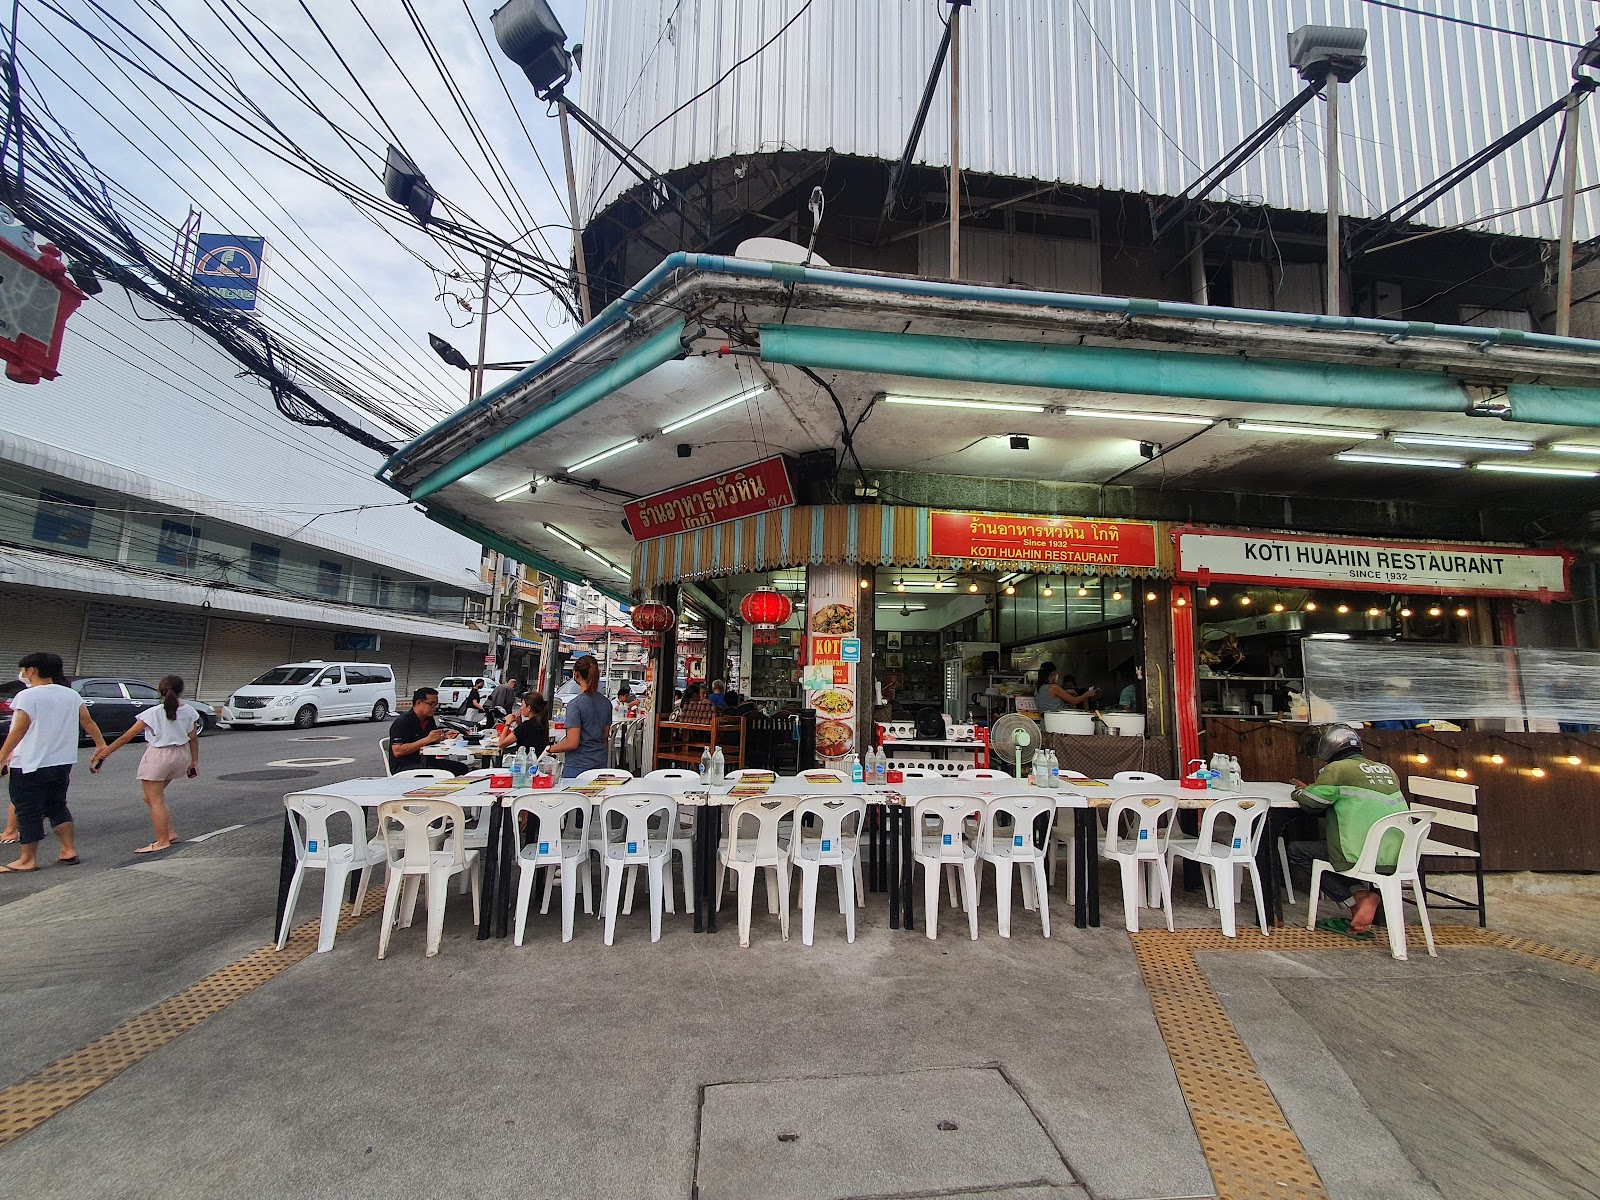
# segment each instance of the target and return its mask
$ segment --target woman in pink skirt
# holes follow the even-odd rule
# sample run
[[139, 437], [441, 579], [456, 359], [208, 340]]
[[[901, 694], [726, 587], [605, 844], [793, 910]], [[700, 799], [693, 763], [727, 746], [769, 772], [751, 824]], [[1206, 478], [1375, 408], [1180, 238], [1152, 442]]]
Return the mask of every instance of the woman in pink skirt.
[[136, 853], [151, 853], [167, 849], [177, 842], [165, 796], [166, 784], [182, 775], [194, 779], [198, 774], [199, 744], [197, 730], [201, 721], [197, 710], [180, 699], [185, 685], [181, 677], [168, 674], [156, 685], [163, 702], [139, 713], [134, 725], [113, 742], [95, 753], [91, 760], [91, 771], [96, 772], [108, 757], [143, 731], [147, 745], [137, 771], [145, 802], [149, 808], [156, 840], [137, 849]]

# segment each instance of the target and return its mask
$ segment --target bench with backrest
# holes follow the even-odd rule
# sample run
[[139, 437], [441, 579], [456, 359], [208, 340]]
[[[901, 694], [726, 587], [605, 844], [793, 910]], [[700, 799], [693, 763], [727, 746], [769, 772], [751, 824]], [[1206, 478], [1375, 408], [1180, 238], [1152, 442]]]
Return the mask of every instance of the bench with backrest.
[[[1439, 906], [1478, 911], [1480, 928], [1486, 926], [1485, 891], [1476, 786], [1442, 779], [1414, 775], [1408, 777], [1406, 785], [1413, 807], [1433, 809], [1437, 814], [1421, 849], [1423, 859], [1450, 859], [1462, 864], [1470, 862], [1477, 888], [1476, 902], [1428, 886], [1426, 873], [1422, 874], [1424, 893], [1446, 902]], [[1441, 831], [1452, 836], [1454, 840], [1440, 838]]]

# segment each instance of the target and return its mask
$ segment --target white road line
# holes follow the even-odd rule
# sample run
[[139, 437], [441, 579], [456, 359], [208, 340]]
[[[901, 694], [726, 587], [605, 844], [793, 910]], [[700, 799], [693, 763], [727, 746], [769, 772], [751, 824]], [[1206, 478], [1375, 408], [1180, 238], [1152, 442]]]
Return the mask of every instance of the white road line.
[[242, 823], [227, 826], [201, 835], [187, 840], [194, 843], [203, 842], [215, 837], [245, 827]]

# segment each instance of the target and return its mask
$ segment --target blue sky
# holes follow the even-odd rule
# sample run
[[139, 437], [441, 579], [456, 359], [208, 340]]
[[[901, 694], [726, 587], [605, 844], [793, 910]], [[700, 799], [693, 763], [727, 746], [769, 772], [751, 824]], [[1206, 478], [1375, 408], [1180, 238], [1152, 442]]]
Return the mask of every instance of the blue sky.
[[[269, 243], [263, 319], [301, 341], [359, 385], [425, 424], [466, 399], [467, 374], [442, 365], [427, 347], [427, 333], [439, 333], [474, 358], [479, 262], [463, 257], [474, 278], [452, 280], [458, 264], [421, 232], [390, 221], [381, 229], [333, 191], [226, 128], [226, 110], [157, 56], [165, 56], [223, 95], [225, 70], [267, 119], [325, 167], [376, 193], [385, 142], [398, 138], [439, 193], [502, 238], [524, 240], [565, 264], [570, 253], [559, 130], [518, 69], [500, 55], [488, 22], [496, 0], [411, 0], [493, 150], [514, 198], [497, 184], [400, 0], [213, 0], [23, 0], [18, 58], [53, 111], [104, 175], [138, 199], [119, 198], [119, 207], [158, 245], [162, 225], [181, 225], [192, 206], [204, 212], [204, 230], [264, 235]], [[491, 361], [535, 358], [568, 322], [557, 304], [538, 287], [507, 276], [493, 291], [487, 356]], [[573, 43], [583, 38], [582, 0], [551, 0]], [[52, 7], [127, 49], [127, 59], [107, 55]], [[140, 73], [139, 64], [199, 103], [189, 104]], [[294, 79], [292, 87], [266, 59], [269, 51]], [[490, 64], [491, 53], [504, 76], [504, 89]]]

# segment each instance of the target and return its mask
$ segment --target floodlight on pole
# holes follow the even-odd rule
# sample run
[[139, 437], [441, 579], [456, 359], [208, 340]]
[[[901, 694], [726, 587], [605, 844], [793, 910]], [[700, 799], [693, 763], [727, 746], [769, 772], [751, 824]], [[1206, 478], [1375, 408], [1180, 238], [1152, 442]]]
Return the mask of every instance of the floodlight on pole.
[[431, 332], [428, 336], [430, 346], [446, 364], [464, 370], [473, 370], [472, 365], [458, 349], [448, 342]]
[[387, 147], [382, 183], [386, 197], [405, 208], [420, 224], [426, 225], [432, 215], [432, 208], [436, 194], [421, 172], [405, 153], [393, 145]]

